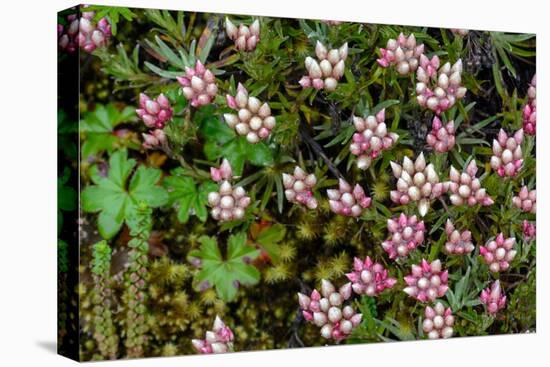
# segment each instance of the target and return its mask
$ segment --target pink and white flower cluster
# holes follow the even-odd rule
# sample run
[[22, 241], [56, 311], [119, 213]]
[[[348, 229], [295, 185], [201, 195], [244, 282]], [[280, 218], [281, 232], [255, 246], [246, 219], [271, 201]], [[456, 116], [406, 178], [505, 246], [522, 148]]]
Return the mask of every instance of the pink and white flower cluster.
[[373, 297], [378, 295], [386, 289], [390, 289], [396, 284], [397, 280], [388, 276], [388, 271], [384, 268], [382, 264], [373, 262], [369, 256], [367, 256], [364, 261], [356, 257], [354, 259], [353, 271], [345, 275], [352, 283], [352, 288], [355, 293], [361, 295], [365, 295]]
[[249, 27], [241, 23], [238, 28], [233, 24], [229, 18], [226, 18], [225, 25], [226, 31], [229, 38], [235, 42], [235, 46], [237, 50], [242, 51], [253, 51], [256, 47], [260, 39], [260, 24], [258, 20], [255, 20]]
[[226, 96], [227, 104], [231, 108], [239, 112], [236, 114], [224, 114], [224, 118], [228, 126], [235, 130], [239, 136], [246, 136], [247, 141], [254, 144], [268, 137], [271, 131], [275, 126], [276, 122], [275, 118], [271, 114], [271, 109], [267, 103], [263, 103], [257, 98], [249, 95], [247, 90], [240, 82], [237, 88], [237, 92], [234, 97], [229, 95]]
[[168, 121], [172, 118], [173, 112], [169, 99], [161, 93], [156, 99], [152, 99], [144, 93], [140, 93], [139, 100], [139, 108], [135, 110], [138, 116], [151, 131], [142, 134], [144, 140], [143, 147], [147, 149], [153, 149], [166, 144], [166, 136], [163, 129]]
[[340, 178], [339, 181], [339, 189], [330, 189], [326, 191], [329, 199], [329, 204], [330, 208], [334, 213], [346, 216], [359, 217], [362, 213], [363, 209], [370, 207], [371, 203], [371, 198], [367, 196], [363, 188], [358, 184], [356, 184], [352, 191], [351, 185], [347, 183], [344, 179]]
[[82, 12], [79, 20], [77, 13], [66, 16], [69, 26], [65, 27], [58, 23], [58, 44], [61, 50], [65, 50], [70, 53], [75, 52], [78, 47], [89, 53], [93, 52], [97, 48], [105, 46], [112, 34], [111, 30], [111, 26], [106, 18], [102, 18], [94, 25], [93, 20], [95, 12], [90, 11], [86, 12]]
[[419, 60], [424, 51], [424, 44], [417, 45], [417, 41], [413, 33], [407, 37], [401, 32], [397, 39], [389, 39], [387, 42], [386, 48], [380, 48], [381, 58], [377, 59], [378, 64], [383, 67], [395, 66], [395, 68], [400, 75], [406, 75], [417, 70], [419, 64]]
[[230, 181], [233, 178], [232, 169], [228, 161], [225, 158], [219, 168], [211, 168], [211, 176], [214, 181], [220, 182], [218, 191], [208, 193], [208, 204], [212, 207], [211, 214], [214, 219], [222, 222], [241, 219], [244, 217], [245, 211], [250, 204], [251, 200], [243, 187], [239, 186], [233, 187]]
[[319, 41], [317, 41], [315, 51], [318, 60], [308, 56], [305, 60], [305, 65], [308, 75], [304, 76], [300, 79], [299, 83], [303, 88], [312, 87], [318, 90], [323, 89], [327, 91], [334, 91], [338, 84], [338, 80], [344, 75], [345, 61], [348, 55], [348, 44], [346, 43], [338, 49], [333, 49], [329, 50]]
[[427, 164], [422, 152], [414, 162], [408, 157], [404, 157], [402, 166], [394, 162], [390, 162], [393, 173], [397, 181], [397, 190], [390, 191], [390, 197], [393, 202], [398, 204], [405, 205], [411, 202], [418, 202], [418, 208], [421, 216], [425, 216], [430, 206], [432, 200], [442, 195], [445, 188], [443, 184], [439, 182], [439, 177], [434, 168], [433, 164]]
[[527, 95], [528, 101], [523, 110], [523, 129], [527, 135], [536, 135], [536, 75], [534, 75], [528, 89]]
[[426, 306], [424, 313], [425, 317], [422, 323], [423, 330], [427, 335], [429, 339], [451, 338], [453, 334], [454, 316], [452, 315], [452, 311], [450, 307], [446, 308], [444, 306], [441, 302], [437, 302], [434, 307]]
[[231, 329], [227, 326], [224, 323], [219, 316], [216, 316], [212, 330], [206, 332], [205, 339], [192, 339], [192, 345], [200, 354], [213, 354], [231, 352], [233, 351], [233, 345], [234, 335]]
[[516, 176], [523, 166], [523, 155], [521, 145], [524, 139], [523, 128], [516, 131], [513, 136], [508, 136], [505, 131], [501, 129], [498, 134], [497, 139], [494, 139], [492, 148], [493, 152], [490, 162], [491, 166], [497, 173], [500, 177], [511, 177]]
[[472, 241], [472, 235], [470, 231], [466, 230], [462, 232], [456, 230], [454, 225], [449, 218], [446, 223], [445, 231], [447, 236], [447, 240], [445, 244], [444, 248], [447, 254], [452, 255], [462, 255], [470, 253], [475, 249], [475, 247]]
[[382, 151], [390, 149], [396, 142], [399, 137], [396, 133], [388, 132], [385, 120], [385, 109], [383, 109], [375, 115], [364, 118], [353, 116], [353, 122], [357, 132], [353, 134], [352, 138], [353, 142], [350, 146], [350, 152], [358, 157], [356, 166], [360, 169], [367, 169], [371, 164], [373, 160], [377, 158]]
[[408, 217], [403, 213], [397, 218], [387, 220], [387, 228], [391, 236], [391, 237], [382, 243], [382, 247], [391, 259], [402, 258], [406, 256], [424, 242], [425, 230], [425, 226], [423, 221], [419, 221], [415, 215]]
[[352, 306], [343, 303], [351, 297], [352, 289], [351, 283], [346, 283], [337, 291], [334, 286], [330, 281], [323, 279], [320, 293], [314, 289], [310, 296], [298, 292], [298, 300], [303, 315], [306, 320], [321, 328], [320, 333], [323, 338], [338, 341], [342, 340], [351, 334], [352, 330], [360, 324], [362, 318], [362, 314], [356, 313]]
[[536, 190], [529, 190], [527, 186], [523, 186], [520, 190], [519, 194], [511, 199], [515, 207], [523, 211], [523, 212], [536, 214]]
[[313, 189], [317, 182], [317, 177], [313, 174], [308, 174], [298, 166], [296, 166], [292, 174], [283, 173], [282, 178], [285, 189], [285, 195], [288, 201], [297, 204], [304, 205], [310, 209], [316, 209], [318, 205], [317, 199], [313, 196]]
[[488, 313], [494, 315], [500, 310], [504, 308], [506, 304], [506, 296], [502, 290], [499, 280], [496, 280], [491, 286], [485, 289], [481, 292], [480, 299], [481, 303], [484, 304]]
[[191, 105], [194, 107], [198, 107], [210, 104], [216, 95], [218, 90], [215, 77], [213, 73], [205, 67], [201, 61], [197, 59], [194, 68], [188, 67], [185, 68], [185, 75], [177, 78], [178, 81], [182, 87], [183, 93], [187, 100], [191, 101]]
[[428, 109], [434, 112], [438, 115], [454, 106], [457, 100], [462, 99], [467, 91], [467, 89], [461, 85], [462, 63], [461, 58], [452, 65], [448, 62], [439, 68], [439, 59], [436, 54], [430, 61], [424, 54], [420, 58], [420, 65], [416, 73], [417, 80], [418, 82], [416, 86], [417, 101], [420, 106]]
[[438, 259], [430, 263], [424, 259], [417, 265], [412, 265], [412, 269], [411, 274], [404, 277], [407, 286], [404, 290], [405, 293], [421, 302], [435, 301], [435, 299], [444, 296], [448, 289], [448, 270], [442, 271], [441, 261]]
[[454, 146], [456, 141], [455, 132], [454, 121], [452, 120], [448, 122], [444, 125], [438, 116], [434, 116], [432, 124], [432, 130], [427, 134], [426, 140], [428, 144], [434, 151], [438, 153], [442, 153], [450, 151]]
[[139, 100], [140, 108], [136, 109], [136, 112], [139, 118], [142, 119], [146, 126], [150, 128], [163, 129], [166, 123], [172, 118], [173, 110], [167, 97], [161, 93], [156, 99], [152, 99], [144, 93], [140, 93]]
[[499, 233], [494, 240], [490, 240], [485, 246], [480, 246], [480, 254], [483, 258], [485, 263], [488, 265], [491, 272], [499, 272], [506, 271], [509, 267], [511, 261], [516, 257], [517, 251], [513, 249], [516, 242], [516, 238], [505, 238], [503, 233]]
[[478, 170], [475, 160], [472, 160], [461, 174], [452, 165], [450, 171], [450, 181], [445, 183], [450, 194], [450, 200], [453, 205], [459, 206], [464, 205], [473, 206], [479, 204], [483, 206], [488, 206], [493, 204], [494, 200], [486, 193], [486, 189], [481, 187], [480, 179], [475, 176]]

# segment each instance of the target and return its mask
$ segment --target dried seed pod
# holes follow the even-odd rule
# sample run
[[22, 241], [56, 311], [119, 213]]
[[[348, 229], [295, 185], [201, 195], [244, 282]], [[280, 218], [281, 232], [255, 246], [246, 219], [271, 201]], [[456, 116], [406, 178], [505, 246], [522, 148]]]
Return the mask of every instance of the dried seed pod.
[[467, 91], [467, 89], [461, 85], [462, 63], [460, 58], [453, 66], [448, 62], [438, 69], [439, 63], [439, 59], [436, 55], [430, 60], [424, 55], [420, 55], [420, 65], [416, 74], [418, 82], [416, 86], [417, 101], [420, 106], [433, 111], [438, 115], [454, 106], [457, 100], [462, 99]]
[[348, 44], [346, 43], [338, 49], [333, 49], [329, 50], [319, 41], [317, 41], [315, 52], [316, 52], [317, 60], [308, 56], [305, 60], [305, 65], [308, 75], [304, 76], [300, 79], [299, 84], [304, 88], [312, 87], [318, 90], [323, 89], [330, 92], [335, 90], [338, 84], [338, 80], [344, 75], [345, 63], [348, 53]]
[[227, 326], [224, 323], [219, 316], [216, 316], [212, 330], [206, 332], [205, 339], [192, 339], [192, 344], [199, 354], [215, 354], [220, 353], [233, 352], [233, 345], [234, 335], [231, 329]]
[[330, 208], [334, 213], [347, 216], [357, 217], [361, 215], [362, 211], [371, 205], [371, 198], [367, 196], [363, 188], [357, 183], [353, 189], [344, 179], [339, 179], [339, 189], [330, 189], [326, 191], [329, 199], [329, 204]]
[[404, 157], [402, 166], [394, 162], [390, 162], [393, 173], [397, 180], [397, 190], [392, 190], [390, 193], [391, 200], [395, 203], [405, 205], [411, 202], [418, 202], [419, 215], [424, 216], [427, 212], [430, 206], [432, 200], [442, 195], [445, 188], [443, 184], [439, 182], [439, 177], [434, 168], [433, 164], [427, 164], [422, 152], [414, 162], [407, 157]]
[[385, 109], [383, 109], [374, 116], [369, 116], [365, 119], [353, 116], [354, 125], [357, 132], [352, 137], [353, 142], [350, 146], [351, 153], [358, 156], [357, 163], [358, 168], [363, 169], [367, 169], [375, 158], [376, 159], [382, 151], [390, 149], [395, 143], [399, 137], [396, 133], [388, 132], [385, 122]]
[[450, 181], [445, 183], [446, 190], [450, 192], [450, 199], [452, 204], [457, 206], [464, 205], [473, 206], [479, 204], [479, 205], [488, 206], [494, 203], [493, 199], [487, 194], [485, 188], [481, 187], [480, 180], [475, 176], [478, 168], [474, 159], [467, 166], [461, 175], [452, 165], [450, 171]]
[[230, 181], [232, 178], [232, 170], [228, 161], [224, 159], [219, 169], [211, 168], [211, 176], [214, 181], [219, 182], [219, 186], [218, 191], [210, 192], [207, 199], [210, 207], [212, 206], [211, 215], [214, 219], [222, 222], [234, 220], [238, 220], [243, 218], [247, 207], [250, 205], [251, 199], [247, 196], [244, 188], [240, 186], [233, 187]]
[[226, 32], [229, 38], [235, 42], [235, 47], [240, 51], [253, 51], [256, 47], [260, 39], [260, 24], [258, 20], [255, 20], [249, 27], [241, 23], [238, 28], [233, 24], [229, 18], [226, 18], [225, 23]]
[[426, 138], [428, 145], [432, 147], [435, 152], [442, 153], [450, 151], [454, 146], [456, 141], [455, 134], [454, 121], [451, 120], [444, 125], [442, 123], [438, 116], [434, 116], [432, 124], [432, 130], [428, 134]]
[[142, 134], [144, 141], [142, 145], [144, 149], [154, 149], [163, 145], [166, 144], [166, 136], [163, 130], [159, 129], [155, 129], [149, 133], [144, 133]]
[[185, 68], [186, 71], [184, 76], [178, 77], [176, 78], [182, 87], [183, 93], [187, 100], [191, 101], [191, 105], [194, 107], [198, 107], [210, 104], [216, 95], [218, 90], [214, 74], [204, 66], [200, 60], [197, 60], [195, 64], [194, 68], [188, 67]]
[[388, 276], [388, 272], [380, 263], [375, 263], [367, 256], [364, 261], [358, 258], [354, 258], [354, 262], [353, 271], [345, 275], [352, 283], [352, 288], [355, 293], [360, 295], [364, 294], [372, 297], [377, 296], [386, 289], [390, 289], [396, 284], [397, 280]]
[[445, 231], [447, 236], [447, 240], [444, 248], [447, 254], [452, 255], [462, 255], [467, 254], [472, 252], [476, 248], [472, 242], [472, 238], [471, 232], [467, 230], [462, 232], [457, 231], [449, 218], [446, 223]]
[[378, 64], [382, 67], [394, 66], [397, 71], [400, 75], [407, 75], [416, 71], [419, 65], [419, 60], [424, 51], [424, 45], [422, 44], [418, 45], [414, 34], [411, 34], [407, 37], [401, 32], [397, 40], [393, 39], [389, 39], [387, 42], [386, 48], [380, 48], [381, 58], [377, 59]]
[[296, 166], [293, 174], [283, 173], [282, 178], [283, 183], [287, 200], [293, 203], [303, 205], [310, 209], [316, 209], [318, 205], [317, 199], [313, 196], [313, 189], [317, 182], [317, 177], [313, 174], [308, 174], [298, 166]]
[[136, 112], [139, 118], [142, 119], [146, 126], [150, 128], [163, 129], [167, 122], [172, 118], [173, 110], [167, 97], [161, 93], [156, 99], [152, 99], [144, 93], [140, 93], [139, 100], [140, 108], [136, 109]]
[[493, 155], [490, 161], [491, 166], [497, 173], [500, 177], [513, 177], [520, 171], [523, 165], [523, 155], [521, 147], [524, 138], [523, 129], [516, 131], [513, 136], [508, 136], [505, 131], [501, 129], [498, 134], [497, 139], [493, 140]]
[[271, 131], [275, 126], [276, 122], [275, 118], [271, 115], [271, 109], [267, 103], [263, 103], [255, 97], [249, 96], [245, 87], [239, 82], [237, 90], [237, 94], [234, 96], [226, 95], [227, 105], [238, 112], [237, 114], [224, 114], [224, 119], [228, 126], [235, 130], [238, 135], [246, 136], [247, 141], [254, 144], [269, 137]]
[[491, 272], [499, 272], [506, 271], [509, 267], [511, 262], [516, 256], [517, 252], [514, 247], [516, 241], [515, 238], [504, 238], [503, 233], [499, 233], [494, 240], [489, 241], [485, 246], [480, 246], [480, 254], [483, 258], [485, 263], [488, 265]]
[[405, 293], [421, 302], [433, 301], [437, 298], [444, 296], [448, 289], [448, 270], [442, 271], [441, 266], [441, 261], [438, 259], [430, 263], [423, 259], [419, 265], [412, 265], [412, 270], [411, 274], [404, 277], [405, 282], [408, 286], [404, 289]]
[[342, 340], [351, 334], [352, 330], [361, 323], [362, 315], [357, 313], [351, 305], [345, 305], [345, 301], [350, 298], [352, 291], [352, 287], [351, 283], [346, 283], [337, 290], [330, 281], [322, 279], [321, 293], [314, 289], [310, 296], [298, 292], [298, 301], [305, 320], [319, 327], [321, 336], [326, 339], [332, 339], [336, 341]]
[[419, 221], [415, 215], [408, 217], [403, 213], [397, 218], [387, 220], [387, 228], [390, 234], [390, 238], [382, 243], [382, 246], [391, 259], [406, 257], [410, 252], [423, 243], [425, 234], [425, 226], [423, 221]]
[[497, 313], [497, 312], [505, 307], [506, 303], [506, 296], [502, 290], [500, 284], [499, 280], [496, 280], [490, 287], [485, 289], [481, 291], [480, 300], [483, 305], [484, 303], [487, 313], [493, 315]]
[[437, 302], [434, 307], [426, 306], [424, 313], [425, 317], [422, 323], [423, 330], [427, 335], [429, 339], [450, 338], [453, 334], [454, 316], [452, 315], [452, 311], [450, 307], [446, 308], [444, 306], [441, 302]]
[[523, 129], [526, 135], [536, 135], [536, 75], [534, 75], [528, 89], [527, 96], [528, 100], [523, 110]]
[[523, 186], [517, 196], [512, 197], [512, 201], [513, 205], [524, 212], [536, 214], [536, 190], [529, 190], [527, 186]]

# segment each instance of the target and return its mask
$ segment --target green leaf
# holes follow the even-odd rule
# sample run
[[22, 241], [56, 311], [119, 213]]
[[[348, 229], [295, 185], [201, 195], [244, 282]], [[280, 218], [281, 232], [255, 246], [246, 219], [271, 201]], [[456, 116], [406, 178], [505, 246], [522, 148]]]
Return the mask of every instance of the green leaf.
[[178, 220], [184, 224], [188, 221], [190, 213], [194, 213], [200, 221], [205, 222], [208, 216], [207, 203], [207, 197], [209, 192], [217, 191], [217, 185], [210, 181], [204, 182], [198, 187], [193, 178], [184, 175], [183, 169], [175, 169], [170, 176], [164, 179], [163, 184], [168, 191], [169, 199], [169, 203], [178, 205]]
[[239, 285], [254, 285], [258, 283], [260, 278], [260, 271], [249, 263], [259, 255], [260, 251], [246, 244], [246, 233], [242, 232], [228, 237], [227, 255], [225, 261], [215, 239], [211, 237], [202, 236], [199, 240], [201, 245], [199, 249], [189, 251], [188, 260], [194, 263], [196, 260], [200, 260], [200, 270], [195, 276], [195, 284], [200, 290], [205, 284], [215, 288], [219, 298], [227, 302], [234, 301]]
[[279, 244], [284, 238], [286, 234], [286, 228], [281, 224], [274, 224], [260, 232], [256, 240], [260, 245], [268, 254], [273, 262], [277, 262], [280, 260], [279, 251]]
[[160, 207], [168, 201], [168, 195], [164, 188], [157, 185], [161, 177], [160, 170], [143, 166], [138, 168], [128, 184], [131, 173], [136, 164], [135, 160], [127, 158], [127, 150], [121, 150], [112, 154], [109, 161], [109, 171], [107, 177], [96, 176], [95, 180], [96, 185], [86, 187], [81, 193], [82, 209], [87, 212], [100, 212], [98, 219], [98, 228], [101, 235], [106, 239], [110, 239], [117, 234], [125, 220], [135, 215], [138, 203], [142, 202], [151, 207]]
[[86, 113], [80, 123], [81, 129], [84, 137], [81, 149], [82, 159], [87, 159], [88, 157], [97, 155], [104, 151], [111, 152], [115, 149], [117, 143], [121, 142], [122, 139], [113, 134], [114, 130], [120, 123], [135, 121], [135, 112], [133, 108], [127, 107], [122, 110], [117, 109], [113, 104], [99, 105], [94, 111]]

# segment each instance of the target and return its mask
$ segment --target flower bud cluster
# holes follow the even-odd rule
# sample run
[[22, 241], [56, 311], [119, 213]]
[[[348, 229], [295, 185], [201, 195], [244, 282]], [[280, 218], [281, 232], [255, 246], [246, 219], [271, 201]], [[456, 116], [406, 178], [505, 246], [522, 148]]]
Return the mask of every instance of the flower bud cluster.
[[508, 136], [505, 131], [501, 129], [498, 134], [497, 139], [493, 139], [493, 155], [490, 161], [491, 166], [497, 173], [500, 177], [513, 177], [519, 172], [523, 165], [523, 155], [521, 147], [524, 138], [523, 129], [516, 131], [513, 136]]
[[460, 174], [453, 166], [451, 166], [450, 173], [450, 181], [445, 183], [447, 191], [449, 191], [451, 203], [458, 206], [464, 205], [473, 206], [479, 204], [485, 206], [493, 205], [494, 201], [486, 192], [485, 188], [481, 188], [480, 180], [475, 176], [478, 170], [475, 160], [472, 160], [467, 166], [464, 172]]
[[436, 298], [443, 297], [446, 293], [448, 289], [448, 270], [442, 271], [441, 261], [438, 259], [430, 263], [423, 259], [419, 265], [412, 265], [412, 270], [411, 274], [404, 277], [407, 286], [404, 290], [405, 293], [421, 302], [435, 301]]
[[338, 49], [333, 49], [329, 50], [319, 41], [317, 41], [315, 52], [318, 60], [308, 56], [305, 60], [305, 65], [308, 75], [302, 77], [299, 83], [303, 88], [312, 87], [318, 90], [323, 89], [330, 91], [334, 91], [338, 84], [338, 80], [344, 75], [345, 61], [348, 55], [348, 44], [346, 43]]
[[452, 255], [462, 255], [470, 253], [475, 249], [475, 247], [472, 241], [472, 235], [470, 231], [466, 230], [462, 232], [457, 231], [449, 218], [446, 223], [445, 231], [447, 236], [447, 240], [445, 244], [444, 248], [447, 254]]
[[358, 258], [354, 258], [353, 271], [345, 275], [352, 283], [352, 288], [355, 293], [361, 295], [366, 295], [372, 297], [377, 296], [386, 289], [390, 289], [396, 284], [397, 280], [388, 276], [388, 271], [379, 263], [375, 263], [367, 256], [364, 261]]
[[383, 109], [374, 116], [369, 116], [365, 119], [354, 116], [353, 121], [356, 131], [352, 138], [353, 142], [350, 146], [351, 153], [358, 156], [357, 165], [358, 169], [367, 169], [374, 159], [378, 157], [381, 151], [390, 149], [396, 142], [399, 137], [396, 133], [388, 132], [385, 120], [385, 109]]
[[512, 198], [513, 205], [524, 212], [536, 214], [536, 190], [528, 190], [527, 186], [523, 186], [520, 190], [519, 195]]
[[163, 129], [165, 125], [171, 118], [173, 114], [173, 110], [167, 97], [161, 93], [156, 99], [152, 99], [144, 93], [140, 93], [139, 101], [140, 108], [136, 109], [136, 112], [139, 118], [142, 119], [147, 127], [152, 128]]
[[395, 68], [400, 75], [407, 75], [412, 72], [416, 71], [419, 65], [419, 60], [424, 51], [424, 44], [417, 45], [417, 41], [413, 33], [407, 37], [401, 32], [397, 39], [389, 39], [387, 42], [386, 48], [380, 48], [381, 58], [377, 59], [378, 64], [383, 67], [395, 66]]
[[144, 141], [142, 145], [144, 149], [153, 149], [165, 145], [167, 141], [166, 136], [163, 130], [161, 129], [157, 129], [153, 130], [148, 133], [143, 133], [142, 136]]
[[513, 249], [516, 242], [516, 238], [504, 238], [503, 233], [499, 233], [494, 240], [489, 241], [485, 246], [480, 246], [480, 254], [483, 258], [485, 263], [488, 265], [491, 272], [497, 272], [506, 271], [509, 267], [511, 261], [515, 258], [517, 251]]
[[454, 146], [456, 141], [455, 132], [454, 121], [452, 120], [448, 122], [444, 125], [437, 115], [435, 116], [432, 123], [432, 130], [427, 134], [426, 140], [429, 146], [431, 146], [434, 151], [438, 153], [442, 153], [450, 151]]
[[418, 82], [416, 86], [417, 101], [420, 106], [428, 109], [434, 112], [438, 115], [454, 106], [457, 100], [462, 99], [467, 91], [467, 89], [461, 85], [462, 63], [460, 59], [454, 64], [446, 63], [437, 70], [439, 66], [439, 58], [435, 55], [430, 61], [426, 56], [422, 55], [420, 59], [420, 65], [416, 73], [417, 80]]
[[439, 177], [434, 168], [433, 164], [427, 164], [422, 152], [414, 162], [407, 157], [404, 157], [402, 166], [394, 162], [390, 162], [393, 173], [397, 181], [397, 190], [390, 191], [390, 197], [393, 202], [398, 204], [405, 205], [411, 202], [418, 202], [419, 214], [423, 217], [427, 212], [430, 206], [430, 201], [442, 195], [444, 191], [444, 184], [439, 182]]
[[227, 326], [224, 323], [218, 316], [216, 316], [212, 330], [206, 332], [205, 339], [192, 339], [192, 344], [199, 354], [213, 354], [231, 352], [233, 351], [233, 345], [234, 335], [231, 329]]
[[195, 64], [194, 68], [186, 67], [185, 70], [186, 71], [185, 76], [177, 77], [178, 81], [183, 88], [182, 89], [183, 93], [187, 100], [191, 101], [191, 105], [194, 107], [198, 107], [210, 104], [212, 100], [216, 95], [218, 90], [214, 74], [204, 66], [200, 60], [197, 60]]
[[441, 302], [437, 302], [433, 308], [428, 305], [425, 309], [425, 317], [422, 323], [423, 330], [427, 335], [429, 339], [451, 338], [453, 334], [454, 316], [452, 315], [452, 311], [450, 307], [446, 308], [444, 306]]
[[357, 183], [353, 189], [344, 179], [340, 178], [339, 181], [339, 189], [330, 189], [326, 191], [329, 199], [329, 204], [330, 208], [334, 213], [347, 216], [357, 217], [361, 215], [362, 211], [371, 205], [371, 198], [366, 195], [364, 189]]
[[342, 340], [351, 334], [352, 330], [360, 324], [363, 315], [356, 312], [351, 305], [344, 305], [344, 302], [350, 298], [352, 291], [352, 287], [351, 283], [347, 283], [337, 290], [330, 281], [323, 279], [320, 293], [315, 289], [310, 296], [298, 293], [298, 301], [304, 317], [307, 321], [312, 323], [320, 328], [320, 333], [323, 338], [338, 341]]
[[76, 51], [78, 45], [83, 50], [89, 53], [93, 52], [97, 48], [105, 46], [112, 34], [111, 30], [111, 26], [106, 18], [101, 18], [94, 26], [93, 22], [94, 12], [82, 12], [80, 19], [74, 14], [67, 16], [68, 25], [66, 28], [62, 25], [58, 25], [58, 44], [61, 49], [71, 53]]
[[532, 240], [536, 237], [536, 228], [535, 224], [528, 222], [530, 221], [524, 220], [522, 223], [522, 229], [523, 237], [525, 242], [528, 242]]
[[390, 238], [383, 242], [382, 246], [391, 259], [402, 258], [406, 256], [424, 242], [425, 232], [425, 226], [423, 221], [418, 221], [416, 214], [408, 218], [403, 212], [398, 218], [392, 219], [388, 219], [387, 224], [387, 228], [390, 234]]
[[283, 173], [282, 178], [285, 191], [285, 195], [288, 201], [297, 204], [304, 205], [310, 209], [316, 209], [318, 205], [317, 199], [313, 196], [313, 189], [317, 182], [317, 177], [313, 174], [308, 174], [298, 166], [296, 166], [293, 174]]
[[464, 37], [468, 35], [469, 31], [468, 29], [458, 29], [454, 28], [449, 30], [455, 35], [459, 36]]
[[504, 308], [506, 304], [506, 296], [502, 290], [500, 284], [499, 280], [496, 280], [491, 286], [485, 289], [481, 292], [480, 299], [481, 303], [485, 305], [487, 312], [492, 315], [496, 314], [500, 310]]
[[240, 186], [233, 187], [230, 181], [233, 177], [232, 170], [229, 162], [225, 158], [219, 169], [211, 168], [211, 176], [214, 181], [220, 182], [218, 191], [208, 193], [208, 204], [212, 207], [211, 214], [214, 219], [222, 222], [243, 219], [245, 212], [251, 201], [250, 197], [246, 195], [245, 189]]
[[260, 39], [260, 24], [258, 20], [255, 20], [249, 27], [241, 23], [238, 28], [233, 24], [229, 18], [226, 18], [225, 25], [226, 31], [229, 38], [235, 42], [235, 47], [240, 51], [253, 51]]
[[523, 129], [527, 135], [536, 135], [536, 75], [534, 75], [528, 89], [527, 95], [528, 101], [523, 110]]
[[239, 112], [236, 114], [224, 114], [224, 118], [228, 126], [235, 130], [239, 136], [246, 136], [247, 141], [254, 144], [268, 137], [271, 131], [275, 126], [276, 122], [275, 118], [271, 114], [271, 109], [267, 103], [263, 103], [257, 98], [249, 95], [245, 87], [240, 82], [237, 88], [237, 92], [234, 97], [229, 95], [226, 96], [228, 106], [233, 109]]

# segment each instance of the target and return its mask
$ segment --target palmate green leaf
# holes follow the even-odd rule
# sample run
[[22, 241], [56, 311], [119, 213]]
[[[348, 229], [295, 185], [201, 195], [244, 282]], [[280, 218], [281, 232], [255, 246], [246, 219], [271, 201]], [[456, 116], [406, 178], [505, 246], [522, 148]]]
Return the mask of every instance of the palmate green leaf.
[[124, 122], [129, 122], [135, 120], [135, 110], [128, 106], [121, 111], [111, 104], [106, 105], [100, 105], [92, 112], [86, 113], [80, 123], [81, 130], [85, 137], [81, 149], [82, 159], [86, 159], [103, 151], [112, 152], [119, 139], [113, 132], [116, 126]]
[[284, 238], [286, 234], [286, 228], [281, 224], [274, 224], [260, 232], [256, 240], [260, 245], [268, 254], [273, 262], [277, 262], [280, 260], [279, 249], [279, 244]]
[[95, 184], [84, 189], [81, 196], [83, 210], [87, 212], [98, 213], [98, 228], [102, 237], [109, 239], [117, 234], [125, 220], [135, 215], [138, 203], [143, 202], [151, 207], [160, 207], [168, 201], [168, 195], [164, 188], [157, 185], [161, 178], [161, 170], [139, 166], [133, 176], [129, 179], [136, 164], [135, 160], [127, 158], [127, 150], [121, 150], [112, 154], [109, 163], [109, 172], [107, 177], [96, 176], [94, 180]]
[[205, 284], [215, 288], [219, 298], [227, 302], [234, 301], [239, 285], [254, 285], [258, 283], [260, 278], [260, 271], [249, 263], [258, 256], [260, 251], [246, 244], [246, 233], [242, 232], [228, 237], [227, 255], [224, 259], [215, 239], [211, 237], [204, 236], [199, 239], [201, 244], [200, 248], [189, 252], [188, 260], [192, 262], [200, 259], [200, 271], [196, 274], [194, 279], [196, 286], [200, 289]]
[[207, 201], [208, 192], [217, 191], [217, 185], [210, 181], [205, 182], [198, 186], [191, 177], [185, 176], [182, 169], [178, 168], [172, 171], [172, 175], [164, 179], [163, 184], [168, 192], [170, 204], [178, 204], [178, 220], [183, 223], [188, 222], [190, 213], [196, 215], [200, 221], [205, 222], [208, 216]]
[[247, 141], [245, 137], [236, 135], [234, 131], [216, 117], [211, 115], [205, 117], [201, 122], [199, 130], [206, 141], [204, 148], [205, 154], [209, 160], [214, 160], [222, 157], [228, 159], [234, 172], [235, 176], [240, 176], [244, 167], [244, 165], [247, 161], [256, 166], [268, 166], [273, 164], [273, 154], [269, 147], [263, 142], [252, 144]]

